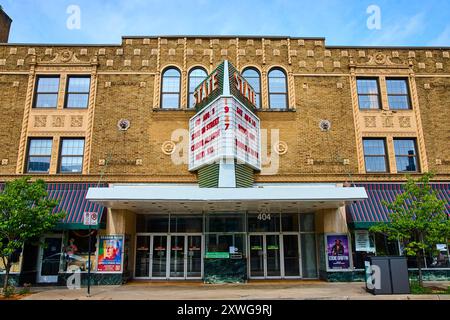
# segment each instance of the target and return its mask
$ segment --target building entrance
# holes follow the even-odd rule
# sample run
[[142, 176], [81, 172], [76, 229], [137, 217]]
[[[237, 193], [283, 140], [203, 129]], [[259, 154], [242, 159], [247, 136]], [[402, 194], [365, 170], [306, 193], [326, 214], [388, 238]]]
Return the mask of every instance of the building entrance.
[[135, 278], [152, 279], [177, 279], [181, 280], [190, 279], [201, 279], [203, 271], [203, 238], [201, 234], [138, 234], [136, 241], [136, 259]]
[[299, 234], [277, 234], [265, 233], [263, 234], [250, 234], [248, 238], [249, 258], [249, 279], [266, 279], [301, 278], [300, 245]]

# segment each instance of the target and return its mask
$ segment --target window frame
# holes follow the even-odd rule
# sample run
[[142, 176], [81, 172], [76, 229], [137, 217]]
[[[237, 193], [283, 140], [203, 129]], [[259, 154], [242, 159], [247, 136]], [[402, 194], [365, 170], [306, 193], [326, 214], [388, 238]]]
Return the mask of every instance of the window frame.
[[[381, 96], [381, 92], [380, 81], [379, 77], [356, 77], [356, 88], [358, 100], [358, 109], [361, 110], [380, 110], [383, 108], [383, 104]], [[358, 86], [358, 80], [375, 80], [377, 85], [377, 94], [375, 95], [376, 94], [359, 93]], [[376, 108], [362, 108], [360, 102], [360, 96], [377, 96], [378, 98], [378, 107]]]
[[[420, 161], [419, 157], [417, 141], [417, 138], [405, 138], [402, 137], [398, 138], [393, 138], [393, 143], [395, 160], [396, 164], [397, 173], [403, 173], [401, 174], [408, 173], [420, 173], [421, 171]], [[397, 161], [397, 157], [409, 158], [411, 156], [407, 155], [398, 155], [395, 146], [395, 141], [399, 141], [397, 140], [409, 140], [413, 141], [414, 145], [414, 152], [415, 150], [414, 156], [416, 159], [416, 167], [417, 167], [415, 171], [407, 171], [399, 170], [399, 169]]]
[[[268, 96], [268, 105], [269, 103], [268, 109], [275, 110], [289, 110], [289, 96], [288, 83], [287, 74], [285, 70], [283, 68], [279, 67], [272, 67], [267, 74], [267, 78]], [[283, 73], [285, 81], [285, 86], [286, 90], [284, 93], [280, 93], [276, 92], [277, 93], [271, 93], [270, 86], [270, 74], [274, 71], [280, 71]], [[271, 95], [284, 95], [285, 97], [286, 107], [284, 108], [277, 108], [271, 107]]]
[[[390, 110], [397, 110], [395, 111], [402, 110], [412, 110], [412, 103], [410, 91], [409, 82], [409, 78], [405, 77], [387, 77], [385, 78], [386, 84], [386, 89], [387, 101], [389, 109]], [[401, 80], [405, 81], [406, 87], [406, 94], [389, 94], [389, 92], [387, 83], [391, 80], [397, 80], [397, 81]], [[408, 108], [401, 109], [397, 108], [392, 108], [389, 102], [389, 97], [391, 96], [406, 96], [406, 100], [408, 104]]]
[[[205, 67], [199, 66], [194, 66], [189, 70], [187, 82], [187, 94], [188, 92], [187, 99], [187, 109], [191, 110], [195, 109], [193, 108], [195, 107], [190, 105], [191, 100], [190, 102], [191, 93], [192, 95], [195, 91], [195, 88], [192, 92], [190, 91], [191, 77], [192, 72], [196, 71], [197, 70], [201, 70], [205, 72], [206, 76], [204, 80], [202, 82], [208, 78], [208, 72]], [[181, 77], [180, 79], [180, 85], [181, 83]]]
[[[61, 84], [61, 75], [59, 74], [37, 74], [35, 78], [35, 82], [32, 108], [35, 109], [56, 109], [58, 108], [59, 96]], [[50, 78], [58, 78], [58, 91], [56, 92], [50, 92], [40, 93], [38, 92], [39, 86], [39, 80], [41, 79], [45, 79], [45, 78], [49, 79]], [[56, 106], [52, 107], [38, 107], [37, 104], [39, 94], [56, 95]]]
[[[53, 138], [51, 137], [28, 137], [27, 147], [26, 158], [25, 157], [24, 171], [28, 174], [50, 174], [52, 156], [53, 146]], [[45, 155], [41, 157], [49, 157], [49, 167], [48, 172], [46, 171], [38, 171], [30, 172], [29, 169], [30, 160], [31, 142], [34, 140], [46, 140], [51, 141], [51, 150], [49, 155]]]
[[[64, 108], [66, 109], [79, 110], [88, 109], [89, 107], [89, 102], [91, 94], [91, 84], [92, 79], [91, 75], [85, 75], [79, 74], [81, 75], [67, 75], [65, 92], [64, 95]], [[87, 93], [85, 92], [69, 92], [70, 79], [72, 79], [73, 78], [89, 78], [89, 90]], [[87, 103], [86, 107], [69, 107], [68, 104], [68, 98], [70, 94], [83, 94], [87, 94]]]
[[[368, 138], [363, 137], [362, 139], [363, 147], [363, 152], [364, 162], [365, 172], [369, 174], [375, 174], [379, 173], [381, 174], [390, 172], [388, 154], [387, 143], [386, 138], [380, 137], [381, 138], [375, 137], [366, 137]], [[366, 141], [367, 140], [379, 140], [383, 141], [384, 153], [384, 155], [379, 154], [375, 155], [366, 155], [366, 151], [364, 145], [364, 141]], [[381, 158], [382, 156], [384, 157], [386, 170], [384, 171], [367, 171], [366, 157]]]
[[[69, 175], [78, 175], [83, 174], [83, 164], [85, 156], [86, 140], [84, 137], [76, 138], [78, 137], [70, 137], [66, 138], [61, 136], [60, 140], [58, 154], [58, 171], [56, 171], [60, 174]], [[67, 156], [62, 155], [63, 147], [63, 142], [68, 140], [83, 140], [83, 153], [80, 157], [80, 155], [65, 155]], [[81, 165], [81, 171], [77, 172], [63, 172], [62, 169], [62, 161], [63, 157], [68, 158], [77, 158], [81, 157], [82, 158]]]
[[[161, 74], [161, 78], [160, 101], [160, 109], [165, 110], [176, 110], [181, 109], [181, 98], [182, 78], [182, 74], [179, 68], [175, 66], [169, 66], [165, 68]], [[178, 91], [176, 92], [165, 92], [164, 89], [164, 75], [167, 71], [172, 70], [172, 69], [177, 71], [179, 75], [179, 82]], [[163, 98], [165, 94], [169, 94], [175, 95], [173, 94], [178, 94], [178, 106], [174, 107], [164, 107], [163, 104]]]
[[[248, 82], [249, 82], [245, 76], [244, 75], [245, 72], [249, 70], [255, 71], [258, 75], [259, 83], [259, 91], [258, 95], [259, 97], [258, 101], [258, 105], [256, 105], [258, 111], [262, 109], [262, 80], [260, 71], [256, 67], [252, 66], [248, 66], [243, 69], [241, 74], [244, 79]], [[254, 90], [256, 89], [254, 88], [253, 88]], [[287, 89], [287, 86], [286, 87]]]

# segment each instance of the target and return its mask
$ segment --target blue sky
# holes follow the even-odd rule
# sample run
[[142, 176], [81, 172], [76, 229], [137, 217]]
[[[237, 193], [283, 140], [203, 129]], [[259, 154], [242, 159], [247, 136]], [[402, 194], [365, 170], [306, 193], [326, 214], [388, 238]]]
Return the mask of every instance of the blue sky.
[[[14, 21], [9, 42], [20, 43], [88, 43], [111, 44], [120, 44], [122, 35], [287, 35], [295, 37], [325, 37], [328, 45], [450, 46], [450, 0], [351, 0], [315, 0], [303, 1], [281, 0], [270, 1], [260, 0], [186, 0], [182, 1], [166, 0], [0, 0], [0, 4]], [[80, 8], [80, 29], [67, 29], [67, 20], [71, 17], [66, 11], [71, 4]], [[374, 14], [365, 12], [370, 5], [376, 5], [380, 10], [380, 29], [369, 29], [366, 22]]]

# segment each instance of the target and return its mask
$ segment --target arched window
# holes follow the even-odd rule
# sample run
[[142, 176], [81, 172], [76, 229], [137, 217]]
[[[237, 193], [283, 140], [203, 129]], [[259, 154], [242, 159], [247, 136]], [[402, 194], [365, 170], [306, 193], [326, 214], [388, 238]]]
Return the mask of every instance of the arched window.
[[188, 103], [188, 108], [193, 108], [195, 104], [195, 101], [194, 92], [197, 86], [207, 78], [207, 72], [202, 68], [198, 67], [193, 69], [189, 72], [188, 85], [189, 90]]
[[180, 108], [180, 101], [181, 79], [181, 75], [179, 70], [173, 67], [166, 69], [163, 73], [162, 78], [161, 101], [161, 108], [165, 109]]
[[255, 103], [257, 108], [260, 108], [261, 104], [261, 94], [260, 96], [261, 90], [260, 91], [261, 85], [261, 81], [260, 74], [256, 68], [252, 68], [250, 67], [245, 69], [244, 70], [242, 74], [242, 75], [245, 79], [252, 87], [255, 91], [256, 96], [256, 100]]
[[269, 108], [274, 109], [287, 109], [288, 105], [287, 83], [286, 74], [281, 69], [277, 68], [271, 70], [268, 75], [269, 85]]

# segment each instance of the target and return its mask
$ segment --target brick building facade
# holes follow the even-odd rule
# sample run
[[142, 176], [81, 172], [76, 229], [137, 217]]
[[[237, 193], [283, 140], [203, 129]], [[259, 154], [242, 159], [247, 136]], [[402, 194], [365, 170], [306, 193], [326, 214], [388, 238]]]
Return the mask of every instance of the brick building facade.
[[[450, 130], [447, 124], [450, 101], [450, 48], [364, 47], [327, 46], [324, 38], [201, 36], [175, 36], [171, 37], [124, 37], [120, 45], [88, 45], [0, 44], [0, 103], [4, 124], [0, 136], [0, 182], [27, 175], [49, 182], [49, 192], [61, 199], [69, 216], [46, 242], [55, 244], [57, 252], [67, 252], [70, 238], [86, 246], [86, 231], [81, 219], [84, 211], [97, 211], [102, 217], [95, 234], [98, 238], [94, 267], [96, 283], [118, 283], [125, 277], [152, 279], [203, 279], [207, 281], [244, 281], [250, 278], [319, 278], [331, 281], [363, 279], [362, 256], [374, 253], [399, 254], [401, 246], [370, 236], [365, 250], [356, 247], [356, 233], [372, 223], [386, 219], [386, 213], [375, 205], [377, 192], [395, 194], [408, 173], [414, 176], [430, 171], [436, 173], [433, 183], [444, 199], [449, 199], [450, 165]], [[191, 198], [162, 199], [153, 197], [152, 192], [173, 188], [172, 193], [202, 194], [197, 173], [188, 171], [189, 120], [198, 112], [188, 103], [194, 87], [225, 60], [230, 62], [256, 90], [259, 108], [254, 111], [261, 123], [261, 170], [253, 175], [253, 186], [219, 201], [190, 202]], [[60, 282], [65, 279], [74, 260], [45, 261], [50, 253], [38, 248], [26, 248], [17, 271], [19, 281]], [[348, 261], [339, 266], [330, 262], [327, 247], [332, 236], [343, 236]], [[119, 247], [123, 255], [116, 270], [100, 265], [99, 260], [109, 241]], [[445, 264], [437, 265], [433, 257], [424, 262], [431, 278], [449, 278], [447, 247]], [[247, 203], [239, 194], [265, 188], [273, 191], [274, 198]], [[238, 230], [213, 230], [213, 224], [225, 225], [234, 219], [246, 226]], [[300, 196], [287, 205], [277, 190], [292, 192]], [[317, 194], [343, 192], [342, 198]], [[260, 212], [272, 215], [266, 226]], [[149, 198], [132, 198], [139, 193], [149, 194]], [[224, 219], [213, 223], [215, 211]], [[317, 189], [314, 200], [305, 193]], [[173, 231], [173, 225], [182, 226], [181, 232]], [[50, 271], [52, 263], [58, 265], [57, 271]]]

